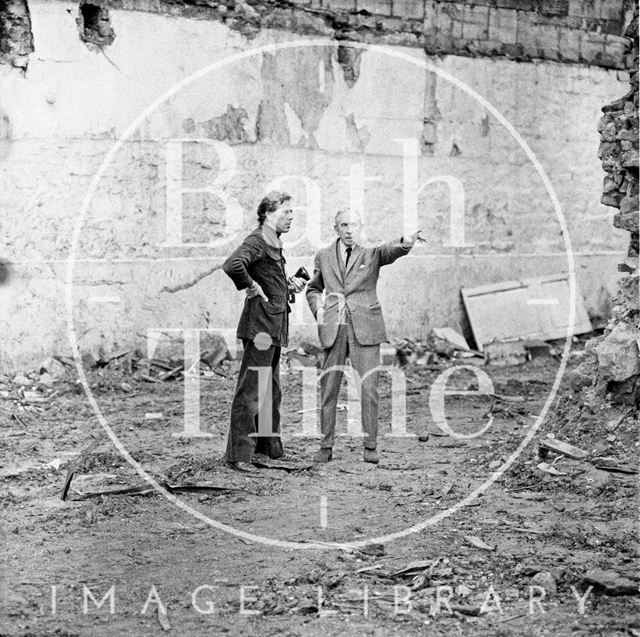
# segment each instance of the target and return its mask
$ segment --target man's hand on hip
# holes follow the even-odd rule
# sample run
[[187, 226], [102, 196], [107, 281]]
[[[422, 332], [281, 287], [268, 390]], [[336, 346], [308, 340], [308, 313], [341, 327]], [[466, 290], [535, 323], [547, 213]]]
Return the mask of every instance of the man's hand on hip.
[[262, 298], [265, 302], [269, 302], [268, 298], [262, 289], [259, 283], [258, 284], [255, 280], [250, 287], [248, 287], [246, 292], [248, 298], [252, 298], [258, 296]]

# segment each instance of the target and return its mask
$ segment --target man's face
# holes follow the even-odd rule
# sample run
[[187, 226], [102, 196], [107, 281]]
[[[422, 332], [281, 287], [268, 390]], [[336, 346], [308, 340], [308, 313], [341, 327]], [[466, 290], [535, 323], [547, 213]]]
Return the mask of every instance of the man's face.
[[275, 228], [276, 232], [281, 233], [289, 232], [292, 222], [294, 213], [293, 212], [291, 204], [291, 200], [287, 200], [279, 205], [277, 209], [267, 215], [270, 222]]
[[358, 241], [362, 225], [362, 222], [358, 214], [351, 211], [344, 211], [338, 216], [335, 223], [334, 228], [338, 236], [345, 246], [350, 247], [354, 246]]

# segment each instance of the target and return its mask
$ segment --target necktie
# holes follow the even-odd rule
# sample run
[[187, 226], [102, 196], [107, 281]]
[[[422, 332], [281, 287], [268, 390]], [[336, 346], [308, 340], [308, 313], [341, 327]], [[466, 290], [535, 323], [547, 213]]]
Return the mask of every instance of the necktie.
[[352, 248], [351, 247], [347, 247], [346, 250], [345, 269], [345, 271], [348, 265], [352, 250]]

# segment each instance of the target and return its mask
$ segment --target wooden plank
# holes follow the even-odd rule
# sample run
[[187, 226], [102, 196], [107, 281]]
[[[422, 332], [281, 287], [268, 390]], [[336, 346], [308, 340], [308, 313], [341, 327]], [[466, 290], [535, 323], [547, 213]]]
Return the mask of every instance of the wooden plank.
[[539, 446], [549, 450], [566, 456], [573, 459], [582, 460], [588, 456], [588, 452], [567, 443], [548, 437], [547, 438], [543, 438], [538, 441]]

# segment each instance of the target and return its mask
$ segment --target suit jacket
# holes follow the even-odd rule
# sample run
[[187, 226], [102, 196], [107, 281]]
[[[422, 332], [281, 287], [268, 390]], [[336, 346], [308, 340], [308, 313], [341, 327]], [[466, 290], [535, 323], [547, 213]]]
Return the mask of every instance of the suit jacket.
[[[315, 257], [313, 276], [307, 287], [306, 297], [312, 312], [316, 317], [319, 308], [324, 307], [324, 320], [317, 325], [321, 346], [326, 349], [332, 346], [336, 338], [340, 324], [345, 322], [346, 313], [350, 315], [356, 338], [361, 345], [375, 345], [387, 341], [385, 325], [376, 289], [381, 267], [392, 263], [400, 257], [407, 254], [411, 248], [402, 248], [400, 240], [393, 241], [374, 247], [355, 246], [345, 273], [341, 258], [338, 254], [338, 240], [318, 252]], [[326, 294], [323, 301], [323, 290]]]
[[242, 243], [226, 260], [223, 265], [223, 270], [232, 279], [238, 291], [250, 287], [254, 281], [259, 283], [268, 299], [268, 303], [258, 296], [246, 299], [237, 330], [237, 337], [243, 339], [252, 339], [260, 332], [266, 333], [271, 337], [273, 345], [286, 347], [288, 340], [288, 315], [290, 308], [287, 301], [288, 295], [288, 286], [285, 271], [285, 261], [281, 248], [276, 248], [264, 240], [262, 227], [258, 227], [244, 239]]

